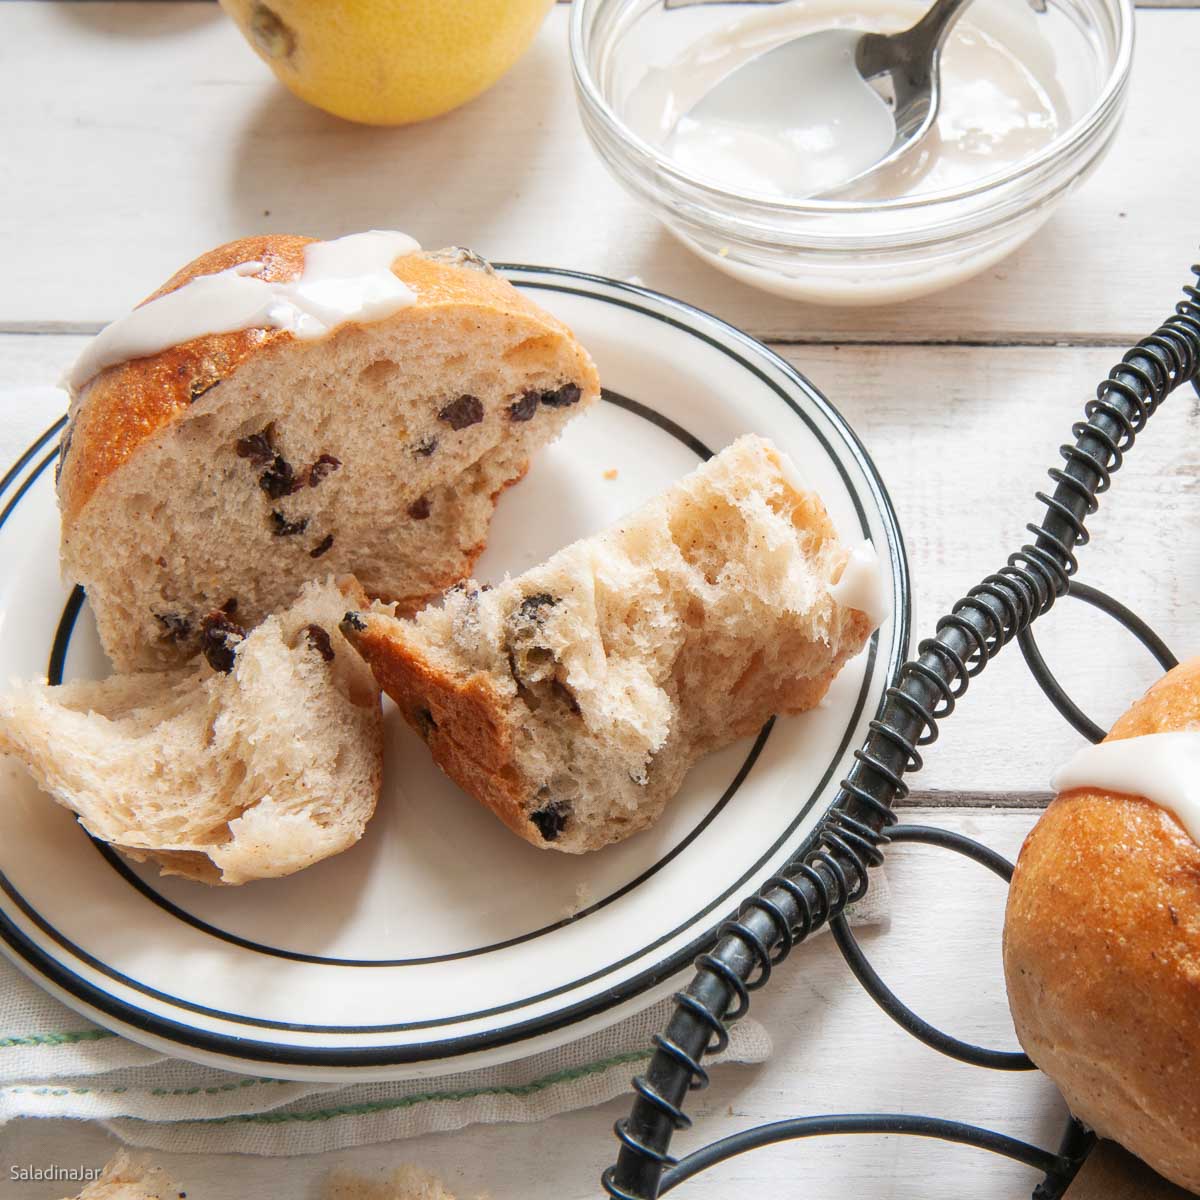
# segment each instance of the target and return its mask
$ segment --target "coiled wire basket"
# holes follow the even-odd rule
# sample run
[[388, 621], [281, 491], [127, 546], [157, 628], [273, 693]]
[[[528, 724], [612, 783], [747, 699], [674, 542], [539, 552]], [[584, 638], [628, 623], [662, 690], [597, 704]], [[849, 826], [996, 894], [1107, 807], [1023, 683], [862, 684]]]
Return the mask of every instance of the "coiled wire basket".
[[653, 1200], [716, 1163], [772, 1143], [829, 1134], [902, 1134], [963, 1143], [1025, 1163], [1041, 1174], [1034, 1200], [1054, 1200], [1063, 1194], [1091, 1149], [1093, 1137], [1071, 1120], [1056, 1150], [1045, 1149], [986, 1129], [948, 1120], [892, 1113], [856, 1113], [791, 1118], [744, 1130], [677, 1159], [670, 1152], [672, 1136], [692, 1125], [683, 1108], [688, 1092], [709, 1083], [702, 1057], [725, 1049], [728, 1026], [748, 1013], [751, 993], [767, 985], [776, 966], [825, 923], [852, 971], [878, 1005], [911, 1035], [944, 1054], [977, 1067], [1008, 1071], [1035, 1070], [1026, 1054], [975, 1046], [935, 1028], [899, 1001], [871, 966], [846, 924], [844, 908], [866, 894], [869, 868], [882, 864], [887, 843], [920, 842], [960, 853], [1008, 880], [1013, 865], [984, 845], [945, 830], [897, 823], [893, 805], [910, 791], [904, 777], [922, 768], [921, 748], [932, 744], [969, 685], [1006, 644], [1016, 639], [1034, 676], [1064, 718], [1093, 742], [1106, 733], [1073, 702], [1048, 669], [1033, 639], [1032, 624], [1061, 597], [1070, 594], [1112, 616], [1142, 641], [1165, 670], [1177, 663], [1169, 649], [1138, 616], [1105, 594], [1073, 580], [1078, 568], [1076, 550], [1090, 541], [1086, 524], [1145, 425], [1170, 393], [1189, 381], [1200, 392], [1200, 264], [1174, 311], [1156, 330], [1132, 347], [1101, 383], [1060, 451], [1064, 464], [1049, 471], [1054, 491], [1035, 494], [1046, 510], [1042, 521], [1026, 525], [1033, 538], [956, 602], [898, 672], [850, 772], [812, 843], [721, 925], [711, 948], [696, 959], [693, 981], [675, 996], [676, 1007], [645, 1073], [634, 1079], [632, 1113], [616, 1123], [619, 1160], [602, 1174], [602, 1185], [613, 1200]]

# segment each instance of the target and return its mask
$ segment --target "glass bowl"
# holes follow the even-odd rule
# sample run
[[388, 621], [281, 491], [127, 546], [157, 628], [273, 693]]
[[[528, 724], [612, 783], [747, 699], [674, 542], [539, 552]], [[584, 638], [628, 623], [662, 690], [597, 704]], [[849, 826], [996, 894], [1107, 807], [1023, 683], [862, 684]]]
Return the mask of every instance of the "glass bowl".
[[[1134, 14], [1131, 0], [1035, 0], [1035, 14], [1058, 94], [1066, 99], [1067, 119], [1050, 142], [1016, 163], [963, 186], [891, 199], [792, 199], [741, 193], [688, 172], [669, 157], [639, 116], [648, 80], [704, 60], [705, 47], [734, 21], [775, 6], [783, 13], [782, 0], [573, 0], [569, 51], [583, 127], [608, 168], [621, 184], [655, 213], [670, 232], [707, 262], [743, 282], [797, 300], [845, 306], [888, 303], [938, 291], [985, 270], [1027, 240], [1100, 161], [1114, 138], [1124, 109], [1132, 55]], [[991, 20], [988, 35], [1002, 39], [1015, 4], [1025, 13], [1026, 0], [975, 0], [963, 20]], [[902, 28], [902, 17], [882, 27]], [[807, 0], [786, 0], [802, 10]], [[855, 0], [845, 0], [845, 11], [853, 12]]]

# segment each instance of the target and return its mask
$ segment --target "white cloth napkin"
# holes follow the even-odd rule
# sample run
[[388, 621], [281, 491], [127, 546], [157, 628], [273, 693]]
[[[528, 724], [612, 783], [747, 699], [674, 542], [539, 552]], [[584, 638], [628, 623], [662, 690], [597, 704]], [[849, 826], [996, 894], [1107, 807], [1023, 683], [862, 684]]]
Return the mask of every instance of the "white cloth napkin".
[[[164, 1056], [90, 1023], [46, 993], [0, 957], [0, 1125], [16, 1118], [58, 1117], [98, 1121], [128, 1144], [165, 1151], [273, 1155], [312, 1154], [459, 1128], [479, 1122], [538, 1121], [556, 1113], [599, 1104], [628, 1090], [630, 1079], [650, 1057], [652, 1034], [662, 1029], [673, 1007], [666, 1000], [615, 1026], [550, 1051], [505, 1065], [405, 1083], [301, 1083], [231, 1073]], [[65, 409], [65, 395], [53, 387], [0, 391], [0, 475]], [[712, 1062], [759, 1063], [772, 1049], [765, 1028], [749, 1017], [732, 1027], [729, 1048]], [[889, 900], [884, 875], [876, 870], [868, 895], [849, 912], [854, 926], [885, 922]]]
[[[459, 1128], [481, 1122], [538, 1121], [556, 1113], [599, 1104], [628, 1090], [630, 1079], [649, 1059], [652, 1034], [662, 1030], [673, 1008], [668, 999], [608, 1029], [550, 1051], [506, 1065], [409, 1082], [305, 1083], [239, 1075], [163, 1056], [90, 1023], [41, 990], [6, 961], [0, 959], [0, 1124], [16, 1118], [61, 1117], [99, 1121], [128, 1144], [171, 1152], [281, 1154], [311, 1154]], [[770, 1055], [772, 1045], [764, 1028], [750, 1017], [732, 1026], [729, 1048], [712, 1063], [760, 1063]], [[868, 895], [849, 912], [854, 926], [882, 924], [888, 910], [886, 878], [875, 871]]]

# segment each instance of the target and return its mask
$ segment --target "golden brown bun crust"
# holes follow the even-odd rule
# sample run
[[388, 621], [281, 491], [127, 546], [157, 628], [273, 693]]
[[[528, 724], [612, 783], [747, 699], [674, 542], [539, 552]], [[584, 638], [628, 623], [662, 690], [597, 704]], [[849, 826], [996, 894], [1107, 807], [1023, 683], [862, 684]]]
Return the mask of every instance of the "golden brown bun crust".
[[[461, 788], [485, 805], [512, 831], [533, 845], [543, 849], [546, 843], [527, 815], [525, 802], [531, 792], [517, 762], [508, 715], [509, 701], [499, 694], [484, 671], [463, 681], [443, 670], [401, 638], [393, 636], [391, 623], [364, 612], [353, 615], [367, 627], [359, 631], [349, 619], [342, 626], [342, 632], [367, 662], [384, 692], [396, 703], [406, 722], [426, 743], [436, 764]], [[832, 684], [833, 676], [797, 682], [778, 709], [783, 713], [803, 713], [817, 706]], [[753, 736], [761, 727], [761, 719], [736, 721], [731, 729], [736, 736]], [[869, 618], [856, 613], [850, 627], [861, 644], [870, 634]]]
[[[377, 610], [350, 614], [340, 627], [445, 773], [533, 846], [580, 854], [622, 839], [655, 821], [695, 759], [735, 738], [756, 734], [771, 713], [804, 713], [818, 704], [847, 658], [859, 651], [874, 628], [867, 614], [833, 604], [819, 619], [790, 607], [795, 590], [779, 583], [808, 555], [815, 609], [826, 572], [840, 579], [848, 558], [820, 499], [791, 485], [791, 469], [763, 439], [747, 438], [724, 451], [711, 464], [622, 521], [494, 589], [467, 582], [408, 626]], [[559, 611], [556, 650], [541, 649], [557, 661], [554, 684], [540, 696], [529, 686], [511, 636], [527, 605], [557, 607], [561, 597], [573, 597]], [[660, 692], [671, 713], [658, 742], [638, 745], [646, 758], [621, 760], [613, 715], [650, 729], [660, 716], [632, 687], [619, 685], [632, 661]], [[547, 834], [537, 819], [552, 788], [569, 788], [595, 806], [580, 820], [580, 805], [571, 804], [573, 832]], [[784, 544], [786, 523], [795, 531], [787, 573], [761, 551], [772, 537]], [[731, 524], [738, 510], [771, 512], [775, 525]], [[758, 596], [761, 624], [741, 617], [745, 593]], [[659, 662], [645, 649], [647, 638], [658, 638], [669, 649]], [[619, 606], [604, 590], [625, 573]], [[749, 561], [773, 563], [770, 571], [754, 576], [746, 566]], [[574, 694], [581, 687], [593, 692], [587, 714]], [[733, 619], [722, 604], [736, 596]], [[717, 584], [727, 572], [739, 582]], [[747, 489], [733, 498], [734, 483]]]
[[[1200, 1190], [1200, 954], [1200, 850], [1172, 815], [1146, 799], [1076, 788], [1054, 800], [1027, 839], [1018, 861], [1009, 896], [1004, 937], [1004, 963], [1010, 1003], [1019, 1039], [1029, 1056], [1057, 1083], [1075, 1114], [1103, 1136], [1119, 1141], [1163, 1175], [1189, 1190]], [[1200, 725], [1200, 658], [1177, 667], [1157, 683], [1113, 726], [1109, 740], [1189, 728]]]
[[[196, 403], [203, 403], [203, 393], [227, 378], [250, 357], [276, 342], [293, 339], [287, 331], [256, 328], [228, 333], [207, 335], [172, 347], [156, 355], [120, 363], [101, 372], [82, 389], [64, 438], [58, 487], [63, 524], [69, 524], [104, 481], [144, 444]], [[419, 319], [430, 310], [451, 305], [471, 305], [534, 316], [552, 334], [570, 331], [497, 276], [416, 254], [398, 257], [391, 270], [416, 293], [417, 302], [386, 319], [394, 323]], [[212, 274], [251, 260], [264, 262], [260, 278], [271, 283], [295, 280], [303, 271], [304, 247], [317, 239], [292, 235], [262, 235], [231, 242], [202, 255], [176, 273], [142, 304], [178, 289], [200, 275]]]
[[[59, 498], [64, 521], [68, 523], [87, 502], [104, 479], [131, 457], [139, 446], [201, 399], [204, 391], [225, 379], [259, 348], [292, 335], [279, 330], [252, 329], [197, 338], [154, 355], [117, 364], [101, 372], [83, 388], [62, 446]], [[303, 247], [315, 239], [289, 236], [258, 236], [229, 243], [196, 258], [147, 299], [142, 304], [178, 289], [198, 276], [215, 273], [244, 262], [259, 260], [265, 263], [261, 278], [275, 283], [297, 279], [303, 268]]]
[[437, 765], [462, 788], [486, 804], [511, 830], [532, 843], [539, 844], [521, 807], [527, 788], [516, 763], [504, 699], [496, 691], [488, 676], [483, 671], [462, 682], [411, 650], [401, 639], [392, 636], [391, 623], [364, 612], [356, 615], [367, 628], [359, 630], [351, 618], [342, 624], [342, 633], [369, 664], [380, 686], [397, 705], [406, 722], [425, 740]]

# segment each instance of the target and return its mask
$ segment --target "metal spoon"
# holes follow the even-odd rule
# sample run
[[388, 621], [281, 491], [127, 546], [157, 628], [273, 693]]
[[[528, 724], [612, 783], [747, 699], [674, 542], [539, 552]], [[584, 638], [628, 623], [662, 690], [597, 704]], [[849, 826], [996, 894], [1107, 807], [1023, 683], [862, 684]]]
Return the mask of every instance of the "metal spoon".
[[820, 189], [819, 196], [832, 196], [854, 189], [913, 150], [933, 126], [940, 102], [939, 65], [941, 48], [950, 29], [970, 0], [937, 0], [926, 14], [909, 29], [890, 35], [841, 29], [825, 30], [788, 41], [742, 63], [699, 100], [686, 116], [701, 122], [736, 122], [746, 111], [747, 97], [755, 97], [760, 104], [775, 106], [795, 94], [797, 81], [811, 68], [815, 53], [847, 53], [858, 73], [890, 102], [895, 126], [895, 139], [883, 156], [831, 186]]

